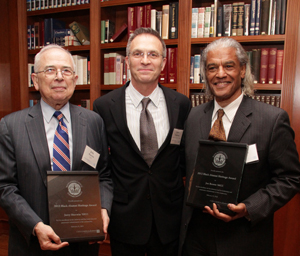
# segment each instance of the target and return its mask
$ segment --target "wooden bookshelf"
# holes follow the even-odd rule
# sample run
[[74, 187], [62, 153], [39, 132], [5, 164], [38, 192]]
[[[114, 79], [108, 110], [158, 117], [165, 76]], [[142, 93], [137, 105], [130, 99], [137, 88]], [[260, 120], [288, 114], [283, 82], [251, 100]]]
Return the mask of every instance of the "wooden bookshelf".
[[[90, 4], [27, 12], [25, 0], [3, 0], [0, 4], [2, 14], [0, 19], [3, 31], [8, 39], [1, 41], [0, 53], [2, 57], [3, 71], [0, 77], [0, 117], [12, 112], [29, 106], [29, 99], [37, 99], [39, 95], [33, 88], [29, 88], [27, 82], [27, 63], [32, 62], [34, 56], [39, 50], [27, 50], [27, 24], [48, 17], [52, 17], [64, 20], [68, 24], [75, 20], [82, 23], [90, 28], [91, 42], [89, 46], [68, 47], [72, 53], [85, 55], [89, 55], [91, 63], [90, 84], [77, 86], [72, 102], [76, 104], [83, 98], [90, 98], [92, 104], [95, 99], [122, 85], [103, 85], [103, 54], [113, 51], [125, 53], [127, 37], [125, 36], [120, 42], [103, 44], [100, 43], [101, 29], [100, 22], [104, 19], [111, 19], [115, 21], [116, 29], [121, 26], [122, 22], [127, 22], [127, 6], [150, 4], [159, 11], [164, 3], [168, 5], [169, 1], [155, 0], [113, 0], [101, 3], [100, 0], [90, 0]], [[298, 150], [300, 153], [300, 92], [300, 24], [299, 20], [300, 14], [300, 0], [287, 0], [286, 31], [285, 35], [263, 36], [245, 36], [233, 37], [247, 48], [261, 48], [270, 45], [284, 49], [284, 64], [282, 85], [265, 85], [259, 84], [255, 85], [255, 90], [281, 91], [281, 107], [287, 111], [291, 120], [291, 124], [295, 131]], [[178, 39], [166, 40], [167, 46], [178, 47], [177, 84], [165, 84], [169, 87], [189, 96], [192, 91], [202, 89], [203, 84], [190, 84], [189, 80], [190, 72], [190, 57], [199, 48], [203, 48], [215, 38], [191, 38], [191, 19], [193, 7], [209, 6], [215, 0], [179, 0], [179, 6]], [[275, 256], [299, 255], [300, 249], [300, 221], [297, 215], [300, 209], [300, 194], [275, 214], [275, 233], [274, 240]], [[220, 0], [221, 4], [237, 2], [233, 0]], [[250, 3], [250, 0], [245, 0], [244, 3]]]

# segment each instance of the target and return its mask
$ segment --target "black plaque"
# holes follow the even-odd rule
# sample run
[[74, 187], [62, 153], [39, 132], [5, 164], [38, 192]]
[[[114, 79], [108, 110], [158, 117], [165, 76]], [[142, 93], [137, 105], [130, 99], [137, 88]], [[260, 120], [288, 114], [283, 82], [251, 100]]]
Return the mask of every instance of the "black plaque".
[[187, 203], [189, 205], [200, 208], [204, 208], [204, 206], [209, 206], [211, 210], [214, 202], [217, 206], [219, 211], [230, 215], [234, 215], [234, 213], [228, 209], [227, 205], [230, 203], [237, 204], [237, 200], [245, 162], [247, 154], [248, 148], [247, 144], [238, 143], [222, 142], [209, 141], [205, 140], [200, 140], [199, 143], [198, 153], [195, 165], [189, 186], [189, 193]]
[[48, 199], [49, 211], [50, 225], [62, 241], [72, 242], [91, 241], [97, 241], [104, 240], [105, 236], [103, 232], [103, 226], [101, 214], [101, 205], [98, 172], [94, 171], [48, 171], [47, 181], [48, 183]]

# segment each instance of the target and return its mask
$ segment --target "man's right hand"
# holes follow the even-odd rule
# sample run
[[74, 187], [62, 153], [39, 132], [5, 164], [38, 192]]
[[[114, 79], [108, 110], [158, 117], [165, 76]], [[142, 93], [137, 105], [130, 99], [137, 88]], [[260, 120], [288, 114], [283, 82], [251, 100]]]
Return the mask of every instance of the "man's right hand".
[[45, 224], [41, 222], [40, 222], [35, 226], [34, 230], [37, 237], [39, 241], [41, 249], [44, 250], [51, 250], [53, 251], [58, 250], [64, 247], [69, 245], [69, 243], [67, 242], [61, 242], [60, 238], [56, 234], [50, 226]]

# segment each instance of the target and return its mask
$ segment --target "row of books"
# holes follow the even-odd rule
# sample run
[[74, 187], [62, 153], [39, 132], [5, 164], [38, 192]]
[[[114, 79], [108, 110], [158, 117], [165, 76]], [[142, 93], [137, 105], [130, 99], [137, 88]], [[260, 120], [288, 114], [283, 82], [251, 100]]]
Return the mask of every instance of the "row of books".
[[[262, 48], [260, 49], [252, 49], [251, 51], [247, 51], [251, 67], [252, 73], [254, 76], [254, 83], [267, 84], [282, 84], [283, 60], [284, 54], [284, 50], [279, 49], [275, 48]], [[190, 83], [198, 84], [204, 82], [201, 78], [200, 72], [201, 54], [196, 54], [193, 56], [191, 56], [190, 69]]]
[[224, 4], [219, 6], [213, 5], [206, 7], [192, 8], [192, 22], [191, 37], [194, 38], [219, 37], [224, 36], [238, 36], [261, 35], [268, 35], [283, 34], [285, 33], [286, 7], [286, 0], [251, 0], [251, 4], [246, 4], [243, 2], [235, 2], [231, 4]]
[[177, 83], [177, 48], [173, 47], [169, 47], [168, 49], [167, 47], [167, 62], [164, 68], [161, 73], [159, 78], [159, 82], [162, 84], [168, 83], [170, 83], [168, 84]]
[[134, 32], [136, 28], [143, 27], [150, 27], [159, 32], [160, 36], [164, 39], [174, 39], [178, 38], [178, 2], [173, 2], [169, 4], [162, 5], [162, 12], [152, 8], [151, 4], [146, 5], [142, 6], [136, 6], [128, 7], [127, 11], [128, 17], [127, 22], [128, 20], [128, 39], [130, 34]]
[[129, 79], [130, 81], [130, 72], [125, 61], [125, 56], [115, 52], [110, 52], [112, 53], [105, 53], [104, 56], [104, 85], [110, 85], [121, 84], [119, 85], [125, 84]]
[[[263, 103], [274, 105], [272, 106], [280, 107], [281, 98], [280, 94], [256, 94], [252, 96], [252, 98], [258, 101], [265, 102]], [[196, 107], [197, 106], [208, 102], [214, 99], [212, 95], [207, 95], [204, 93], [191, 93], [190, 97], [192, 105], [192, 107]]]
[[33, 11], [46, 9], [53, 8], [58, 8], [62, 7], [78, 5], [85, 4], [89, 3], [89, 0], [26, 0], [27, 6], [27, 11]]
[[66, 28], [65, 22], [57, 19], [51, 18], [47, 18], [43, 20], [27, 26], [27, 39], [28, 49], [37, 49], [41, 48], [46, 45], [53, 43], [63, 46], [80, 45], [86, 45], [90, 44], [90, 37], [88, 28], [79, 23], [75, 21], [69, 24], [69, 28]]
[[[75, 72], [78, 76], [78, 78], [76, 84], [77, 85], [81, 85], [90, 84], [90, 62], [88, 57], [84, 56], [76, 55], [72, 55], [75, 65]], [[28, 85], [29, 87], [33, 87], [34, 86], [32, 81], [31, 78], [31, 74], [34, 73], [34, 64], [30, 63], [28, 63]]]

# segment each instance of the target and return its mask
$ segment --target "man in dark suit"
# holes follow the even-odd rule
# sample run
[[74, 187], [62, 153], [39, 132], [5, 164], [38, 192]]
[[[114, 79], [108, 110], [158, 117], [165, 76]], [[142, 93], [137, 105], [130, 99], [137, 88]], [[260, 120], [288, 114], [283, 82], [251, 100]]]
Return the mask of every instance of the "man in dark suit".
[[[245, 143], [249, 145], [248, 154], [252, 154], [254, 161], [246, 162], [240, 187], [237, 205], [228, 204], [228, 208], [236, 214], [234, 216], [230, 216], [218, 210], [215, 203], [212, 207], [206, 206], [202, 209], [189, 206], [184, 203], [183, 216], [181, 229], [179, 254], [186, 256], [204, 255], [225, 256], [268, 256], [273, 255], [273, 213], [289, 201], [299, 190], [300, 165], [294, 139], [294, 133], [289, 123], [289, 118], [286, 112], [279, 108], [254, 100], [247, 96], [253, 93], [253, 80], [247, 54], [239, 43], [230, 38], [223, 38], [210, 43], [201, 55], [201, 73], [204, 78], [207, 91], [214, 96], [214, 100], [192, 109], [187, 121], [185, 130], [186, 160], [187, 164], [186, 183], [189, 184], [194, 168], [198, 150], [198, 140], [208, 139], [211, 127], [216, 119], [216, 112], [221, 108], [226, 114], [221, 118], [225, 132], [227, 142]], [[186, 186], [185, 203], [188, 195], [188, 186]]]
[[[103, 219], [103, 228], [106, 233], [109, 220], [108, 213], [111, 209], [112, 199], [112, 184], [108, 162], [108, 154], [104, 123], [100, 116], [92, 111], [73, 105], [68, 102], [74, 92], [78, 76], [74, 73], [75, 66], [71, 54], [59, 46], [51, 45], [43, 48], [35, 57], [35, 73], [31, 74], [35, 87], [41, 94], [41, 101], [34, 106], [11, 114], [3, 118], [0, 123], [0, 205], [6, 212], [10, 220], [9, 243], [9, 255], [13, 256], [54, 255], [72, 256], [77, 255], [98, 255], [98, 244], [85, 242], [71, 243], [61, 241], [49, 224], [47, 189], [47, 170], [57, 170], [53, 163], [55, 130], [58, 125], [58, 119], [53, 116], [55, 111], [60, 111], [63, 115], [63, 120], [68, 130], [70, 165], [69, 170], [98, 170], [102, 208], [101, 212]], [[97, 152], [101, 155], [95, 168], [81, 160], [86, 146], [91, 147], [90, 151]]]
[[[109, 232], [111, 240], [112, 255], [117, 256], [127, 255], [131, 256], [146, 255], [176, 255], [178, 250], [178, 241], [184, 189], [182, 177], [185, 167], [181, 165], [182, 159], [181, 136], [185, 121], [190, 110], [190, 102], [187, 97], [157, 83], [159, 76], [166, 63], [166, 47], [164, 42], [156, 31], [149, 28], [140, 28], [135, 31], [128, 41], [126, 53], [126, 61], [131, 73], [131, 81], [122, 87], [111, 92], [97, 99], [94, 103], [94, 110], [103, 117], [106, 128], [111, 155], [112, 169], [112, 176], [114, 184], [114, 195]], [[157, 138], [151, 140], [153, 133], [146, 135], [147, 142], [144, 143], [142, 125], [142, 101], [145, 97], [151, 99], [147, 109], [152, 117]], [[148, 145], [150, 150], [156, 149], [151, 157], [143, 155], [143, 143]], [[153, 141], [157, 146], [153, 146]], [[145, 125], [149, 127], [153, 125]]]

